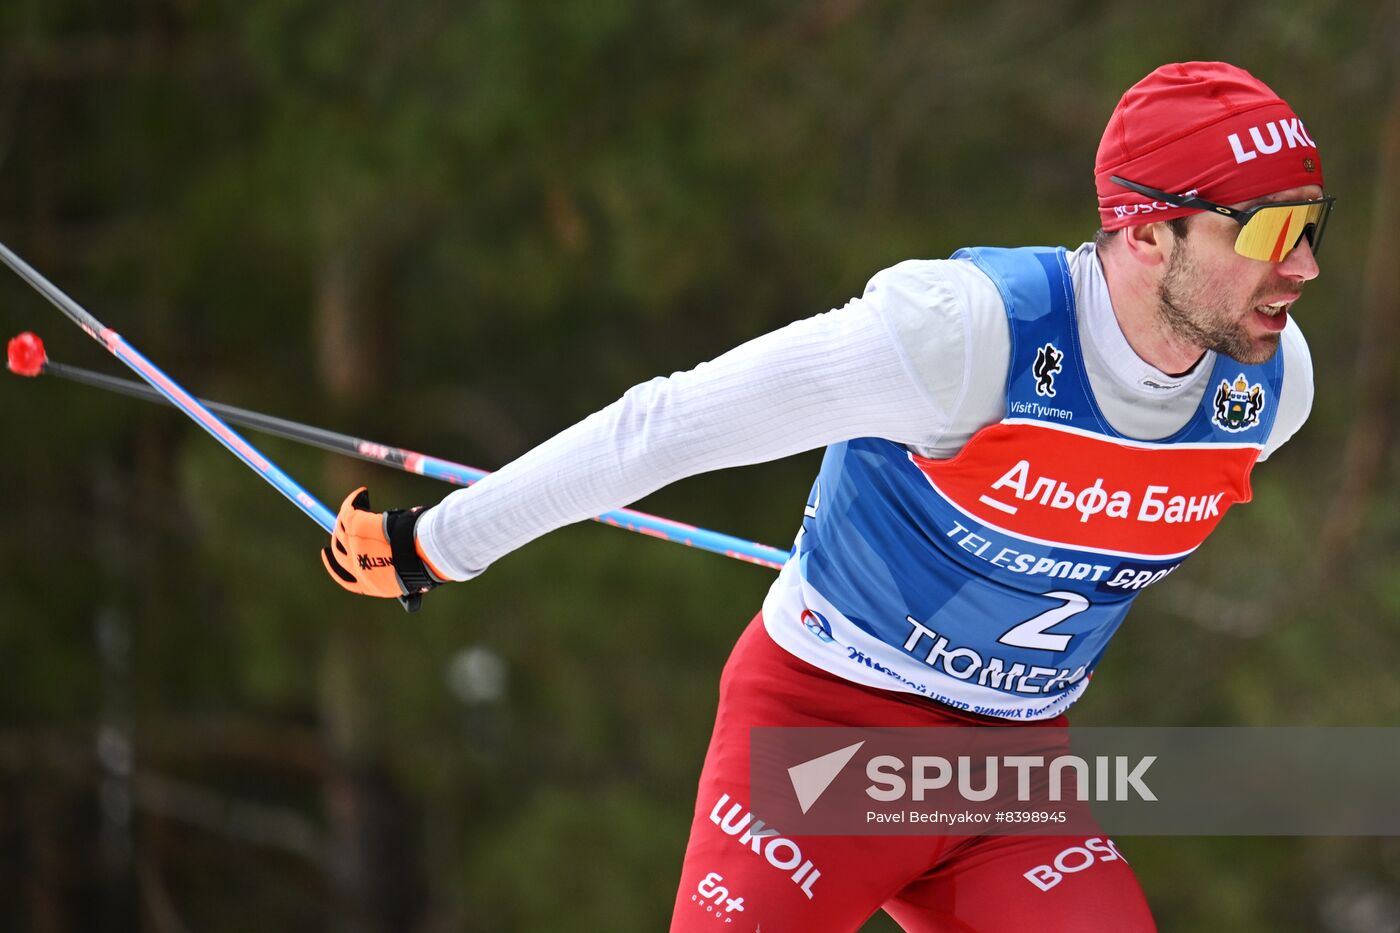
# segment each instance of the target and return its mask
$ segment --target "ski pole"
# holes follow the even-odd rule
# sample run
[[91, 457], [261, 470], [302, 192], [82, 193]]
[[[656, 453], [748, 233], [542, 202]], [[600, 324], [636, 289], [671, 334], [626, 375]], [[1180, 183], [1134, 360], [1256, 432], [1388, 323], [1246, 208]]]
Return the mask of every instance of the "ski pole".
[[[233, 424], [393, 468], [465, 487], [489, 474], [485, 471], [435, 457], [216, 402], [201, 400], [203, 405]], [[592, 520], [778, 570], [787, 561], [787, 551], [629, 509], [620, 509], [598, 516]], [[161, 395], [143, 384], [48, 360], [40, 338], [28, 332], [9, 341], [8, 364], [11, 371], [24, 376], [50, 375], [152, 402], [167, 403]]]
[[100, 322], [3, 244], [0, 244], [0, 259], [26, 282], [151, 386], [172, 405], [183, 412], [322, 527], [328, 534], [332, 532], [336, 516], [332, 512], [145, 357], [117, 333]]

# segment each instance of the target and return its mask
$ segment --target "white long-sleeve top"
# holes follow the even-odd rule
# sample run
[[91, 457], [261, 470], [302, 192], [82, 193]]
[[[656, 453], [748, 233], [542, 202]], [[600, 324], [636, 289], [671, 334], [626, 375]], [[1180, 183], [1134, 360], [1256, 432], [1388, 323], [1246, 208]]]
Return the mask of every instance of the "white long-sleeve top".
[[[479, 575], [491, 562], [550, 530], [623, 507], [680, 478], [718, 469], [771, 460], [857, 437], [881, 437], [933, 458], [953, 457], [976, 431], [1003, 418], [1011, 333], [1001, 298], [992, 281], [967, 260], [910, 260], [876, 274], [859, 299], [754, 339], [691, 370], [653, 379], [628, 390], [622, 398], [555, 436], [469, 488], [454, 492], [424, 514], [417, 527], [419, 545], [434, 567], [458, 581]], [[1205, 390], [1215, 357], [1209, 352], [1185, 377], [1164, 374], [1135, 355], [1119, 326], [1094, 246], [1088, 242], [1068, 256], [1087, 371], [1098, 404], [1113, 428], [1130, 437], [1149, 441], [1173, 434], [1191, 417]], [[1290, 438], [1305, 421], [1313, 401], [1312, 368], [1307, 346], [1294, 320], [1281, 333], [1286, 375], [1264, 459]]]

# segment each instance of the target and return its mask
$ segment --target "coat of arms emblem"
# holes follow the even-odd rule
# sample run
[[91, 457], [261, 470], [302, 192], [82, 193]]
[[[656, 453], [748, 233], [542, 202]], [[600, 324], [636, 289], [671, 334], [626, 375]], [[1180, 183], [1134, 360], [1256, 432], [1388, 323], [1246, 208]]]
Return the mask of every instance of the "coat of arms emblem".
[[1230, 433], [1243, 431], [1257, 424], [1265, 403], [1265, 392], [1260, 384], [1249, 385], [1243, 374], [1239, 374], [1232, 385], [1228, 380], [1222, 380], [1217, 389], [1214, 400], [1215, 412], [1213, 422]]
[[1058, 350], [1052, 343], [1047, 343], [1038, 349], [1036, 359], [1033, 365], [1033, 375], [1038, 379], [1034, 389], [1038, 395], [1049, 397], [1054, 397], [1056, 393], [1054, 386], [1054, 376], [1062, 370], [1063, 352]]

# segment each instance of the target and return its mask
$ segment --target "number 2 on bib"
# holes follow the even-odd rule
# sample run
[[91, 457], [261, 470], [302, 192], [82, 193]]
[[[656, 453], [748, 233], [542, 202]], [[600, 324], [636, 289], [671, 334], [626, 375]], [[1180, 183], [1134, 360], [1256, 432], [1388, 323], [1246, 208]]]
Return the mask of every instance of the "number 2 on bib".
[[1073, 635], [1068, 634], [1051, 634], [1048, 630], [1063, 621], [1088, 609], [1090, 604], [1086, 598], [1076, 593], [1061, 591], [1055, 591], [1042, 594], [1048, 598], [1063, 600], [1064, 604], [1042, 613], [1017, 625], [1006, 632], [998, 639], [999, 643], [1015, 647], [1061, 652], [1066, 649]]

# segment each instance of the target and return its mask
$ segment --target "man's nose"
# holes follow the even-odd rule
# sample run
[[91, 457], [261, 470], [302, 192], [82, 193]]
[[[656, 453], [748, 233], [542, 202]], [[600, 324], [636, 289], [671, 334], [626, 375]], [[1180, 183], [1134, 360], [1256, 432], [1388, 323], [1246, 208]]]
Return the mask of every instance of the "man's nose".
[[1278, 265], [1278, 271], [1282, 275], [1300, 282], [1305, 282], [1317, 277], [1320, 270], [1313, 252], [1310, 239], [1305, 235], [1299, 239], [1298, 243]]

